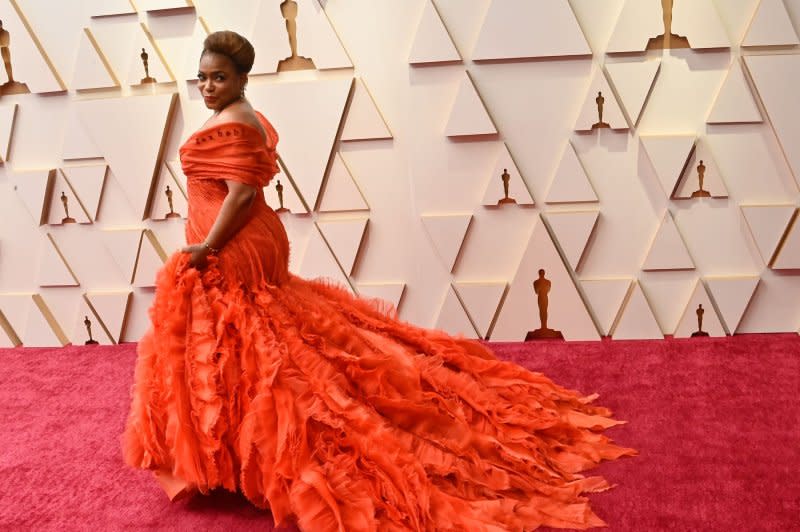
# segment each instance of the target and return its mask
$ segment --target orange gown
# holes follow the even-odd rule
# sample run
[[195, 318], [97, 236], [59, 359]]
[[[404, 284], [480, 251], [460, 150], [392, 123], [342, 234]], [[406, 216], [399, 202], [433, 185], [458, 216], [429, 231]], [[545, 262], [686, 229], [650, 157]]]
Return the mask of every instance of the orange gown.
[[281, 220], [265, 202], [262, 188], [278, 171], [276, 156], [277, 132], [261, 114], [257, 115], [268, 136], [266, 144], [256, 127], [241, 123], [226, 123], [199, 130], [179, 149], [188, 184], [189, 205], [186, 235], [188, 244], [203, 242], [227, 193], [225, 178], [246, 183], [259, 189], [247, 222], [203, 271], [191, 268], [186, 253], [173, 254], [158, 274], [156, 294], [150, 313], [152, 326], [139, 342], [131, 407], [122, 444], [126, 463], [137, 468], [169, 470], [205, 493], [217, 487], [240, 492], [256, 506], [270, 509], [276, 523], [296, 522], [303, 531], [472, 531], [530, 530], [540, 526], [583, 528], [604, 525], [581, 493], [607, 490], [610, 486], [602, 477], [579, 474], [600, 462], [636, 452], [613, 444], [601, 431], [617, 423], [608, 409], [591, 404], [595, 396], [585, 397], [557, 385], [543, 375], [497, 359], [483, 344], [400, 322], [393, 309], [375, 300], [360, 299], [327, 281], [302, 279], [288, 272], [289, 243]]

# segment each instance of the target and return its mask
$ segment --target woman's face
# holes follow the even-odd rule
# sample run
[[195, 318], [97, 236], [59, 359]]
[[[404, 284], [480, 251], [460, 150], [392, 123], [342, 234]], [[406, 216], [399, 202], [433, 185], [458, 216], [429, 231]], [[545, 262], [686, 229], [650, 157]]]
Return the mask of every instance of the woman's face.
[[207, 52], [201, 56], [198, 72], [198, 87], [207, 107], [218, 112], [231, 103], [241, 97], [242, 90], [247, 80], [247, 75], [238, 73], [232, 60], [227, 56], [210, 52]]

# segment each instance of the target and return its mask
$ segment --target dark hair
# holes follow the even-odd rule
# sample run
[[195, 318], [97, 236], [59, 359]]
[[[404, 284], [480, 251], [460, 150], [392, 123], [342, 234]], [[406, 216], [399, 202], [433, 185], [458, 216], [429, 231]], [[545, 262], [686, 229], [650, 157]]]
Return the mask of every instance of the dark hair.
[[204, 41], [203, 49], [201, 57], [207, 53], [213, 53], [227, 56], [233, 63], [238, 72], [244, 74], [249, 73], [254, 63], [255, 53], [254, 49], [250, 42], [244, 37], [233, 31], [218, 31], [208, 35]]

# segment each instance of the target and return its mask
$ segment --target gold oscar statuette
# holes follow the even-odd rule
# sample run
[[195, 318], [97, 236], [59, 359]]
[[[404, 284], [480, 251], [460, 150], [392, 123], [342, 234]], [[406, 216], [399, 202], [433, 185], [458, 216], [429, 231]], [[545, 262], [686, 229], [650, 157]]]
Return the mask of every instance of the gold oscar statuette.
[[548, 295], [552, 285], [551, 281], [545, 278], [545, 269], [539, 269], [538, 274], [538, 278], [533, 283], [534, 292], [536, 293], [539, 312], [539, 317], [541, 325], [539, 329], [528, 332], [524, 341], [552, 339], [564, 339], [562, 333], [559, 331], [548, 328], [547, 320], [549, 299]]
[[0, 20], [0, 54], [3, 60], [7, 77], [7, 81], [0, 86], [0, 95], [21, 94], [31, 92], [26, 84], [14, 80], [11, 58], [10, 39], [10, 35], [8, 31], [4, 29], [2, 20]]
[[291, 56], [279, 61], [277, 69], [278, 72], [314, 69], [316, 69], [312, 59], [298, 55], [297, 50], [298, 41], [296, 20], [298, 12], [298, 4], [293, 0], [284, 0], [280, 5], [280, 9], [285, 22], [290, 46]]
[[180, 214], [174, 211], [173, 198], [173, 192], [167, 184], [165, 194], [166, 195], [169, 207], [169, 212], [165, 215], [165, 219], [181, 218]]
[[68, 198], [62, 190], [60, 198], [64, 208], [65, 213], [65, 217], [61, 221], [62, 224], [72, 223], [76, 223], [76, 220], [69, 215], [68, 204]]
[[598, 111], [598, 122], [592, 124], [591, 129], [603, 129], [610, 128], [610, 124], [603, 121], [603, 114], [605, 98], [602, 94], [602, 92], [598, 91], [598, 95], [595, 99], [597, 105]]
[[[672, 32], [672, 27], [674, 0], [661, 0], [662, 8], [662, 17], [664, 28], [664, 33], [653, 38], [649, 39], [646, 50], [678, 49], [683, 48], [691, 48], [688, 39], [684, 36], [677, 35]], [[680, 0], [686, 2], [695, 0]]]
[[92, 335], [91, 326], [91, 322], [86, 315], [84, 319], [84, 324], [87, 331], [88, 336], [88, 340], [85, 341], [85, 345], [96, 345], [100, 343], [93, 339]]
[[703, 189], [705, 174], [706, 167], [701, 159], [697, 167], [699, 184], [699, 189], [693, 192], [691, 195], [692, 198], [705, 197], [711, 197], [711, 193]]
[[504, 197], [497, 202], [498, 205], [511, 204], [516, 204], [516, 201], [512, 198], [509, 197], [509, 193], [510, 175], [505, 168], [501, 177], [502, 181], [504, 190]]
[[278, 179], [275, 187], [278, 195], [279, 204], [279, 208], [274, 211], [277, 213], [290, 212], [290, 210], [284, 207], [284, 200], [283, 193], [284, 187]]
[[141, 83], [143, 84], [156, 83], [156, 79], [150, 76], [149, 71], [148, 58], [148, 54], [143, 47], [140, 56], [141, 60], [143, 64], [145, 73], [145, 77], [141, 79]]
[[705, 311], [703, 308], [702, 304], [699, 304], [698, 309], [697, 307], [696, 312], [698, 323], [698, 330], [692, 333], [690, 337], [708, 337], [710, 334], [702, 330], [703, 322], [703, 316]]

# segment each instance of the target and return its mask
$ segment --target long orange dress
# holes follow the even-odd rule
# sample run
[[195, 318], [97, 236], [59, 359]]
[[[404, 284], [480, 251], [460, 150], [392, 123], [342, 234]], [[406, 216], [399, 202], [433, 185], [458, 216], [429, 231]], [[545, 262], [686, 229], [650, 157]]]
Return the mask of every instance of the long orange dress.
[[[601, 476], [586, 477], [578, 473], [600, 462], [636, 452], [613, 444], [601, 431], [616, 424], [606, 408], [591, 405], [594, 396], [584, 397], [557, 385], [543, 375], [497, 359], [482, 344], [400, 322], [393, 310], [373, 300], [358, 299], [328, 282], [298, 278], [288, 271], [289, 243], [280, 219], [264, 200], [259, 191], [248, 222], [201, 271], [188, 266], [188, 254], [174, 253], [158, 274], [156, 296], [150, 311], [152, 326], [139, 343], [131, 408], [123, 440], [126, 463], [144, 469], [168, 469], [205, 493], [218, 487], [240, 492], [257, 506], [270, 509], [277, 523], [295, 521], [304, 531], [471, 531], [530, 530], [540, 525], [581, 528], [604, 525], [581, 494], [611, 487]], [[188, 182], [189, 208], [186, 235], [188, 243], [203, 242], [227, 193], [225, 178], [262, 188], [276, 172], [277, 133], [263, 116], [258, 116], [268, 135], [266, 145], [256, 127], [241, 123], [220, 124], [195, 132], [179, 150]]]

